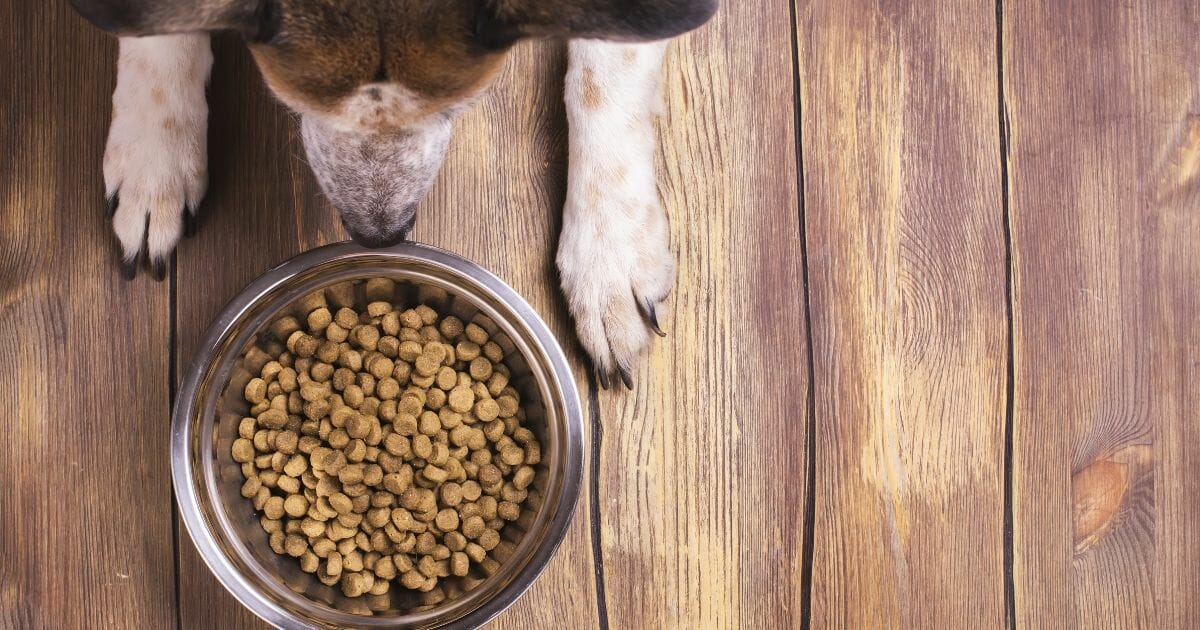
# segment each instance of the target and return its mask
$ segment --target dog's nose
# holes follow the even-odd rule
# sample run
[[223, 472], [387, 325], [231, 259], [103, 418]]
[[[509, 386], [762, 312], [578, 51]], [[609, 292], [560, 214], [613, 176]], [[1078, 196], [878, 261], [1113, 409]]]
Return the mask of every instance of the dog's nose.
[[354, 241], [366, 247], [375, 249], [391, 247], [407, 239], [415, 223], [415, 210], [418, 203], [414, 202], [405, 207], [401, 214], [403, 222], [398, 229], [388, 229], [375, 225], [368, 224], [365, 229], [360, 230], [361, 227], [350, 221], [343, 215], [339, 217], [345, 230], [350, 234]]
[[407, 231], [401, 231], [394, 234], [376, 234], [368, 235], [360, 234], [348, 229], [349, 232], [354, 241], [365, 247], [375, 249], [386, 248], [391, 247], [405, 240], [407, 235]]

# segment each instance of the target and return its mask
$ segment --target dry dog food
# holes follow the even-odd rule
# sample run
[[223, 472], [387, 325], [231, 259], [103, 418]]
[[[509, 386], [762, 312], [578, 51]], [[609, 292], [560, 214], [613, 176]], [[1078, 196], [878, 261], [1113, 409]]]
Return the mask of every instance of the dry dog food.
[[471, 576], [490, 575], [512, 551], [512, 543], [501, 541], [506, 524], [528, 516], [530, 491], [541, 456], [541, 444], [526, 426], [519, 393], [510, 385], [502, 350], [485, 329], [422, 305], [407, 310], [394, 306], [394, 282], [377, 278], [357, 288], [349, 283], [303, 299], [297, 316], [283, 316], [270, 326], [270, 339], [250, 349], [245, 358], [258, 374], [243, 389], [251, 411], [241, 422], [231, 453], [245, 475], [241, 494], [251, 501], [274, 552], [296, 558], [301, 568], [350, 597], [388, 594], [393, 582], [421, 594], [425, 605], [438, 604], [448, 593], [438, 585], [453, 575], [470, 585]]

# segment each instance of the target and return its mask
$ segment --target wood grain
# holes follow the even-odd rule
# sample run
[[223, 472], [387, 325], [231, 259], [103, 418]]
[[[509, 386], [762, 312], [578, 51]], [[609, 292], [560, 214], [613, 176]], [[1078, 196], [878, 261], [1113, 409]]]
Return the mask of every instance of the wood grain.
[[[1002, 2], [1000, 60], [994, 3], [798, 0], [768, 0], [725, 4], [714, 23], [675, 44], [667, 62], [660, 176], [680, 267], [665, 339], [638, 367], [636, 392], [594, 394], [562, 304], [552, 264], [566, 181], [562, 43], [521, 44], [490, 93], [461, 120], [443, 173], [420, 212], [415, 238], [451, 249], [488, 266], [526, 297], [568, 347], [589, 419], [605, 429], [592, 473], [566, 540], [541, 580], [491, 627], [997, 627], [1200, 628], [1200, 211], [1200, 7], [1188, 0]], [[220, 39], [211, 95], [211, 186], [197, 237], [182, 243], [171, 283], [120, 280], [101, 197], [100, 169], [114, 79], [116, 42], [83, 22], [64, 3], [0, 2], [0, 288], [0, 408], [9, 410], [9, 434], [0, 448], [0, 628], [262, 628], [211, 576], [182, 530], [173, 534], [168, 451], [170, 383], [221, 306], [257, 275], [297, 252], [346, 237], [305, 164], [293, 117], [272, 101], [238, 40]], [[1005, 618], [1004, 509], [1008, 306], [1012, 308], [1012, 618]], [[1007, 155], [1012, 302], [1008, 303], [1001, 155]], [[1009, 130], [1005, 152], [1000, 144], [998, 69]]]
[[[564, 194], [565, 124], [560, 98], [565, 53], [560, 45], [523, 45], [518, 49], [492, 91], [459, 123], [446, 165], [428, 199], [422, 204], [413, 238], [455, 251], [481, 263], [514, 286], [549, 323], [560, 339], [572, 339], [551, 269], [559, 207]], [[226, 301], [260, 273], [302, 250], [345, 238], [335, 211], [323, 198], [303, 158], [303, 147], [289, 115], [267, 95], [247, 54], [235, 40], [220, 41], [211, 94], [213, 124], [210, 135], [212, 183], [198, 235], [179, 250], [177, 296], [181, 370], [204, 331]], [[518, 603], [496, 621], [496, 627], [540, 627], [561, 622], [577, 628], [593, 624], [596, 608], [587, 499], [584, 495], [567, 539], [544, 574]], [[188, 628], [259, 627], [263, 625], [235, 602], [205, 569], [185, 533], [181, 532], [180, 593], [182, 624]]]
[[1000, 627], [1005, 621], [1003, 549], [1004, 432], [1007, 355], [1006, 279], [997, 100], [994, 6], [986, 3], [849, 1], [797, 3], [807, 236], [815, 381], [816, 479], [811, 623], [815, 627]]
[[1200, 475], [1200, 398], [1197, 387], [1200, 358], [1200, 267], [1196, 257], [1200, 236], [1200, 39], [1200, 8], [1188, 0], [1140, 1], [1114, 4], [1038, 1], [1004, 3], [1004, 90], [1012, 131], [1009, 145], [1014, 277], [1015, 375], [1013, 470], [1014, 574], [1018, 625], [1037, 627], [1061, 622], [1074, 627], [1196, 627], [1200, 622], [1200, 537], [1196, 536], [1200, 507], [1195, 482]]
[[613, 628], [744, 627], [797, 627], [801, 624], [806, 456], [808, 361], [797, 186], [789, 4], [785, 1], [725, 4], [714, 22], [672, 44], [664, 75], [667, 112], [660, 125], [660, 191], [671, 218], [671, 237], [679, 274], [667, 316], [661, 318], [668, 333], [637, 366], [635, 391], [600, 393], [604, 432], [599, 470], [601, 529], [608, 619]]
[[5, 434], [0, 459], [0, 628], [165, 628], [174, 622], [174, 575], [168, 447], [169, 419], [168, 358], [170, 346], [168, 286], [141, 279], [130, 284], [120, 279], [104, 206], [101, 163], [114, 80], [115, 43], [84, 23], [63, 3], [5, 2], [0, 8], [0, 207], [0, 326], [6, 332], [0, 348], [0, 408], [5, 409]]

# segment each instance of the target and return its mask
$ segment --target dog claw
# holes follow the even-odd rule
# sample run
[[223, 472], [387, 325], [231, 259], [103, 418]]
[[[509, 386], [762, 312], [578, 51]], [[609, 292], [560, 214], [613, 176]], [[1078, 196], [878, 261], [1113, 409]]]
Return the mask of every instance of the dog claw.
[[666, 337], [667, 335], [659, 324], [659, 314], [658, 307], [655, 307], [651, 300], [637, 300], [637, 310], [642, 312], [642, 317], [646, 319], [646, 323], [655, 334], [661, 337]]
[[121, 270], [123, 278], [128, 281], [132, 281], [137, 276], [138, 260], [138, 256], [134, 256], [132, 259], [121, 259]]
[[611, 386], [610, 378], [607, 372], [601, 369], [597, 369], [597, 376], [598, 382], [602, 390], [609, 390]]
[[190, 238], [195, 235], [197, 226], [197, 217], [195, 212], [191, 209], [185, 207], [183, 214], [183, 220], [184, 238]]
[[166, 277], [166, 269], [167, 267], [165, 259], [161, 258], [156, 258], [151, 262], [150, 269], [152, 277], [158, 282], [164, 281]]
[[107, 215], [109, 219], [112, 219], [119, 204], [119, 193], [115, 192], [112, 195], [106, 198], [106, 205]]
[[618, 371], [622, 382], [627, 390], [634, 390], [634, 384], [631, 369], [630, 367], [624, 364], [618, 364]]
[[639, 300], [640, 309], [650, 328], [661, 338], [665, 338], [667, 335], [661, 328], [658, 321], [656, 307], [653, 302], [646, 300]]

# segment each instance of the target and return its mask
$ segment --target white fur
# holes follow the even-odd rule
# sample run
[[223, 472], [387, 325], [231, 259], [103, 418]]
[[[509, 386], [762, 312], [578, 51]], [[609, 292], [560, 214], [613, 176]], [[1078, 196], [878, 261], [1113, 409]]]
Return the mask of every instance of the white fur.
[[570, 43], [566, 101], [570, 129], [569, 182], [557, 261], [569, 307], [575, 319], [579, 337], [604, 377], [619, 369], [628, 373], [636, 357], [650, 341], [649, 327], [638, 304], [656, 305], [667, 296], [674, 279], [674, 262], [670, 252], [667, 217], [658, 197], [654, 170], [655, 138], [654, 120], [663, 107], [659, 84], [666, 42], [635, 44], [576, 41]]
[[360, 87], [350, 96], [342, 100], [333, 116], [328, 117], [335, 126], [346, 130], [368, 133], [383, 129], [401, 129], [410, 124], [421, 112], [424, 105], [417, 95], [403, 85], [396, 83], [372, 83]]
[[188, 34], [121, 39], [117, 84], [113, 96], [113, 117], [104, 158], [104, 174], [107, 197], [118, 196], [119, 202], [112, 223], [126, 262], [136, 260], [144, 242], [151, 261], [162, 262], [172, 252], [182, 234], [184, 211], [195, 213], [207, 186], [207, 105], [205, 91], [212, 63], [209, 35]]

